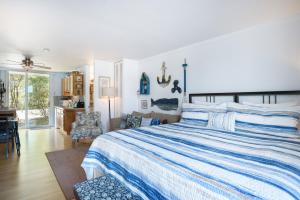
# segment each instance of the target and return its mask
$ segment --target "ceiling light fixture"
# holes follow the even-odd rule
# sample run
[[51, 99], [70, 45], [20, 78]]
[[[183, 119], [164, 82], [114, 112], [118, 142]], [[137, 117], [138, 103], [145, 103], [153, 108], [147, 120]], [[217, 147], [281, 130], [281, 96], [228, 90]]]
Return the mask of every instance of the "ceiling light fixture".
[[46, 53], [50, 52], [50, 49], [48, 48], [43, 48], [43, 52]]

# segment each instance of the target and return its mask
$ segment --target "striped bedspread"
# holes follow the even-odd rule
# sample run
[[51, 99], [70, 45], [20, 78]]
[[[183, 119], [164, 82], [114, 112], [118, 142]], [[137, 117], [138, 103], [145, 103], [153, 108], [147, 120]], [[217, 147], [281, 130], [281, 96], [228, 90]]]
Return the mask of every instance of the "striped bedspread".
[[98, 137], [91, 146], [82, 164], [88, 176], [94, 170], [104, 173], [110, 173], [126, 184], [131, 190], [138, 194], [144, 199], [185, 199], [189, 200], [214, 199], [262, 199], [279, 200], [300, 199], [300, 139], [281, 135], [275, 135], [251, 132], [234, 132], [218, 131], [187, 123], [180, 123], [111, 132]]

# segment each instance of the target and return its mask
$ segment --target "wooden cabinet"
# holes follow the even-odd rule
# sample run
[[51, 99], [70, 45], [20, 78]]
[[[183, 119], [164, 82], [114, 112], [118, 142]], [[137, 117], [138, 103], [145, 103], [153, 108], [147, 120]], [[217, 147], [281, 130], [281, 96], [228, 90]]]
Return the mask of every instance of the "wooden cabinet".
[[92, 80], [90, 81], [90, 85], [89, 89], [90, 91], [89, 90], [90, 94], [90, 108], [92, 108], [94, 104], [94, 80]]
[[64, 116], [63, 123], [63, 127], [64, 131], [66, 131], [68, 135], [69, 135], [72, 129], [72, 123], [75, 121], [76, 117], [76, 113], [79, 112], [83, 112], [86, 110], [83, 108], [64, 108], [63, 114]]
[[81, 74], [78, 72], [72, 72], [69, 76], [65, 77], [62, 81], [62, 96], [83, 96], [84, 92], [83, 88], [84, 88], [83, 74]]
[[72, 129], [72, 123], [75, 121], [77, 112], [85, 112], [85, 109], [83, 108], [69, 108], [55, 107], [55, 128], [60, 130], [58, 131], [63, 133], [64, 131], [69, 135]]
[[73, 96], [83, 96], [83, 75], [81, 74], [78, 74], [70, 76], [72, 77], [72, 81], [71, 79], [72, 85], [71, 84], [72, 89], [72, 92]]

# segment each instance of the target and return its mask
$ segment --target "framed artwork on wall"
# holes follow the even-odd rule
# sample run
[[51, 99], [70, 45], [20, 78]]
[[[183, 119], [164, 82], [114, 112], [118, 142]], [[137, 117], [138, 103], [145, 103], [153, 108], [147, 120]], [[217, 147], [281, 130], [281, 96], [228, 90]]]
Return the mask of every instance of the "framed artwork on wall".
[[148, 109], [148, 101], [146, 100], [141, 100], [141, 109], [146, 110], [144, 109]]
[[106, 76], [99, 76], [98, 79], [99, 83], [98, 81], [99, 91], [99, 98], [102, 98], [103, 95], [102, 94], [103, 88], [108, 87], [110, 87], [110, 77]]

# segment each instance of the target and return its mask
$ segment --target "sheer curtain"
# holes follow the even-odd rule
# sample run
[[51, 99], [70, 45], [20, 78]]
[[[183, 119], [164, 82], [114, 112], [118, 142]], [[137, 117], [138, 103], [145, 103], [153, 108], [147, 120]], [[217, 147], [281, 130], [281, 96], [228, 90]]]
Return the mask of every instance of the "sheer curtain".
[[122, 106], [121, 102], [122, 96], [122, 62], [116, 62], [114, 65], [114, 86], [116, 90], [116, 94], [114, 100], [114, 117], [116, 118], [121, 117], [122, 113]]

